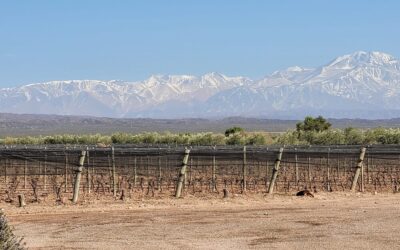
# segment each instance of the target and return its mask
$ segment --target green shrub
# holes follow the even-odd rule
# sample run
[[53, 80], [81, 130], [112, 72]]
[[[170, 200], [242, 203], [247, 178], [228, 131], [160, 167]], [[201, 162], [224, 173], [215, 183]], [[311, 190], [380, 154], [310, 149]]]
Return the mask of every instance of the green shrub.
[[353, 128], [349, 127], [349, 128], [344, 129], [344, 132], [345, 144], [352, 145], [364, 144], [364, 136], [362, 132], [358, 129]]
[[234, 135], [230, 135], [226, 140], [226, 144], [229, 145], [243, 145], [245, 144], [245, 140], [242, 135], [238, 134], [232, 134]]
[[345, 140], [343, 133], [341, 130], [328, 130], [318, 133], [314, 133], [313, 137], [313, 141], [309, 143], [311, 144], [320, 145], [337, 145], [344, 144]]
[[309, 144], [318, 145], [349, 144], [349, 145], [364, 144], [400, 144], [400, 128], [392, 129], [377, 128], [364, 131], [353, 128], [347, 128], [343, 130], [337, 129], [329, 129], [321, 131], [311, 130], [304, 131], [290, 130], [284, 133], [271, 137], [271, 134], [263, 132], [255, 132], [247, 133], [243, 132], [231, 134], [227, 137], [223, 134], [213, 133], [184, 133], [174, 134], [169, 132], [161, 133], [145, 133], [135, 134], [120, 132], [109, 135], [93, 134], [79, 135], [63, 134], [65, 135], [40, 136], [12, 137], [0, 138], [0, 144], [10, 145], [11, 144], [96, 144], [101, 143], [107, 145], [112, 143], [117, 144], [161, 144], [184, 145], [268, 145], [272, 144], [287, 145], [305, 145]]
[[281, 145], [294, 145], [305, 144], [305, 142], [300, 142], [299, 137], [299, 135], [297, 131], [295, 131], [291, 130], [279, 135], [275, 138], [275, 143]]
[[233, 127], [226, 129], [225, 134], [226, 137], [230, 137], [228, 136], [233, 135], [239, 133], [243, 133], [244, 131], [244, 129], [240, 127], [234, 126], [236, 127]]
[[266, 139], [264, 135], [257, 133], [256, 133], [249, 135], [246, 139], [246, 145], [265, 145], [266, 143]]
[[3, 211], [0, 210], [0, 249], [11, 250], [20, 250], [25, 249], [25, 243], [24, 243], [22, 238], [19, 238], [14, 235], [12, 227], [8, 225], [8, 222], [6, 217], [3, 212]]

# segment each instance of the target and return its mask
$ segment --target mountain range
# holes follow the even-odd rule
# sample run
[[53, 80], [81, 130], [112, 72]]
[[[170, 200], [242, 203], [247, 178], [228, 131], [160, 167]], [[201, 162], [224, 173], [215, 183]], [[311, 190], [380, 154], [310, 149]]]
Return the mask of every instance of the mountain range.
[[360, 51], [339, 57], [326, 64], [316, 68], [291, 67], [271, 74], [261, 79], [255, 80], [245, 77], [230, 77], [217, 73], [209, 73], [202, 76], [180, 75], [155, 75], [140, 82], [88, 80], [71, 80], [37, 83], [11, 88], [0, 89], [0, 112], [23, 114], [42, 114], [83, 115], [107, 117], [180, 118], [192, 117], [203, 118], [213, 118], [235, 116], [289, 119], [300, 119], [306, 115], [322, 115], [333, 118], [355, 118], [376, 119], [400, 117], [400, 61], [387, 53]]

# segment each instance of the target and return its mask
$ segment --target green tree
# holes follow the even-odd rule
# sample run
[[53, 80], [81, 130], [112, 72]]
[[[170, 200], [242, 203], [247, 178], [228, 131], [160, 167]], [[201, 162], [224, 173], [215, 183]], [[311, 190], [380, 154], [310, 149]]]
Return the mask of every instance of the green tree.
[[314, 118], [310, 116], [306, 116], [303, 122], [300, 122], [296, 124], [296, 128], [298, 132], [307, 131], [311, 131], [320, 132], [328, 130], [331, 126], [331, 125], [326, 119], [321, 116]]
[[244, 129], [240, 127], [234, 126], [236, 127], [233, 127], [226, 129], [225, 134], [226, 137], [230, 137], [228, 136], [233, 135], [239, 133], [243, 133], [244, 131]]

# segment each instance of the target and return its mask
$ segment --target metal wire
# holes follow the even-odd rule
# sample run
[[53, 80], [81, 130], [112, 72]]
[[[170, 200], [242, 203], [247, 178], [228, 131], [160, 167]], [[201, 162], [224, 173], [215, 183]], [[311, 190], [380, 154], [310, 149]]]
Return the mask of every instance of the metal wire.
[[[31, 192], [35, 184], [40, 192], [49, 193], [57, 187], [63, 186], [64, 192], [71, 192], [79, 157], [83, 150], [87, 152], [82, 186], [83, 192], [110, 195], [114, 186], [120, 192], [124, 190], [145, 195], [172, 193], [175, 188], [185, 146], [175, 145], [114, 145], [114, 158], [110, 146], [102, 147], [94, 145], [12, 145], [0, 147], [0, 192]], [[219, 192], [224, 188], [234, 192], [266, 192], [280, 146], [246, 146], [245, 150], [240, 146], [196, 146], [191, 148], [185, 184], [186, 192], [195, 194], [199, 192]], [[349, 190], [362, 145], [338, 146], [285, 146], [276, 186], [278, 192], [290, 192], [306, 188], [324, 191], [342, 191]], [[362, 177], [358, 185], [368, 191], [379, 190], [389, 190], [398, 191], [400, 158], [400, 145], [368, 145], [365, 158]], [[112, 178], [112, 168], [114, 164], [116, 179]]]

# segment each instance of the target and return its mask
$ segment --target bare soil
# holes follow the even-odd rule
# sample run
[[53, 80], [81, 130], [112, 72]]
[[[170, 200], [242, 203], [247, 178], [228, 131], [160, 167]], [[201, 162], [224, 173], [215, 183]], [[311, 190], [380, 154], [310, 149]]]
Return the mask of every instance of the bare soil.
[[43, 202], [38, 204], [31, 203], [25, 208], [17, 208], [15, 204], [0, 203], [18, 236], [23, 236], [29, 249], [400, 249], [400, 194], [393, 194], [316, 193], [315, 198], [284, 195], [267, 196], [262, 194], [247, 196], [237, 195], [226, 200], [219, 197], [199, 197], [187, 196], [182, 199], [167, 198], [120, 201], [108, 200], [100, 200], [86, 201], [78, 205], [58, 205]]

